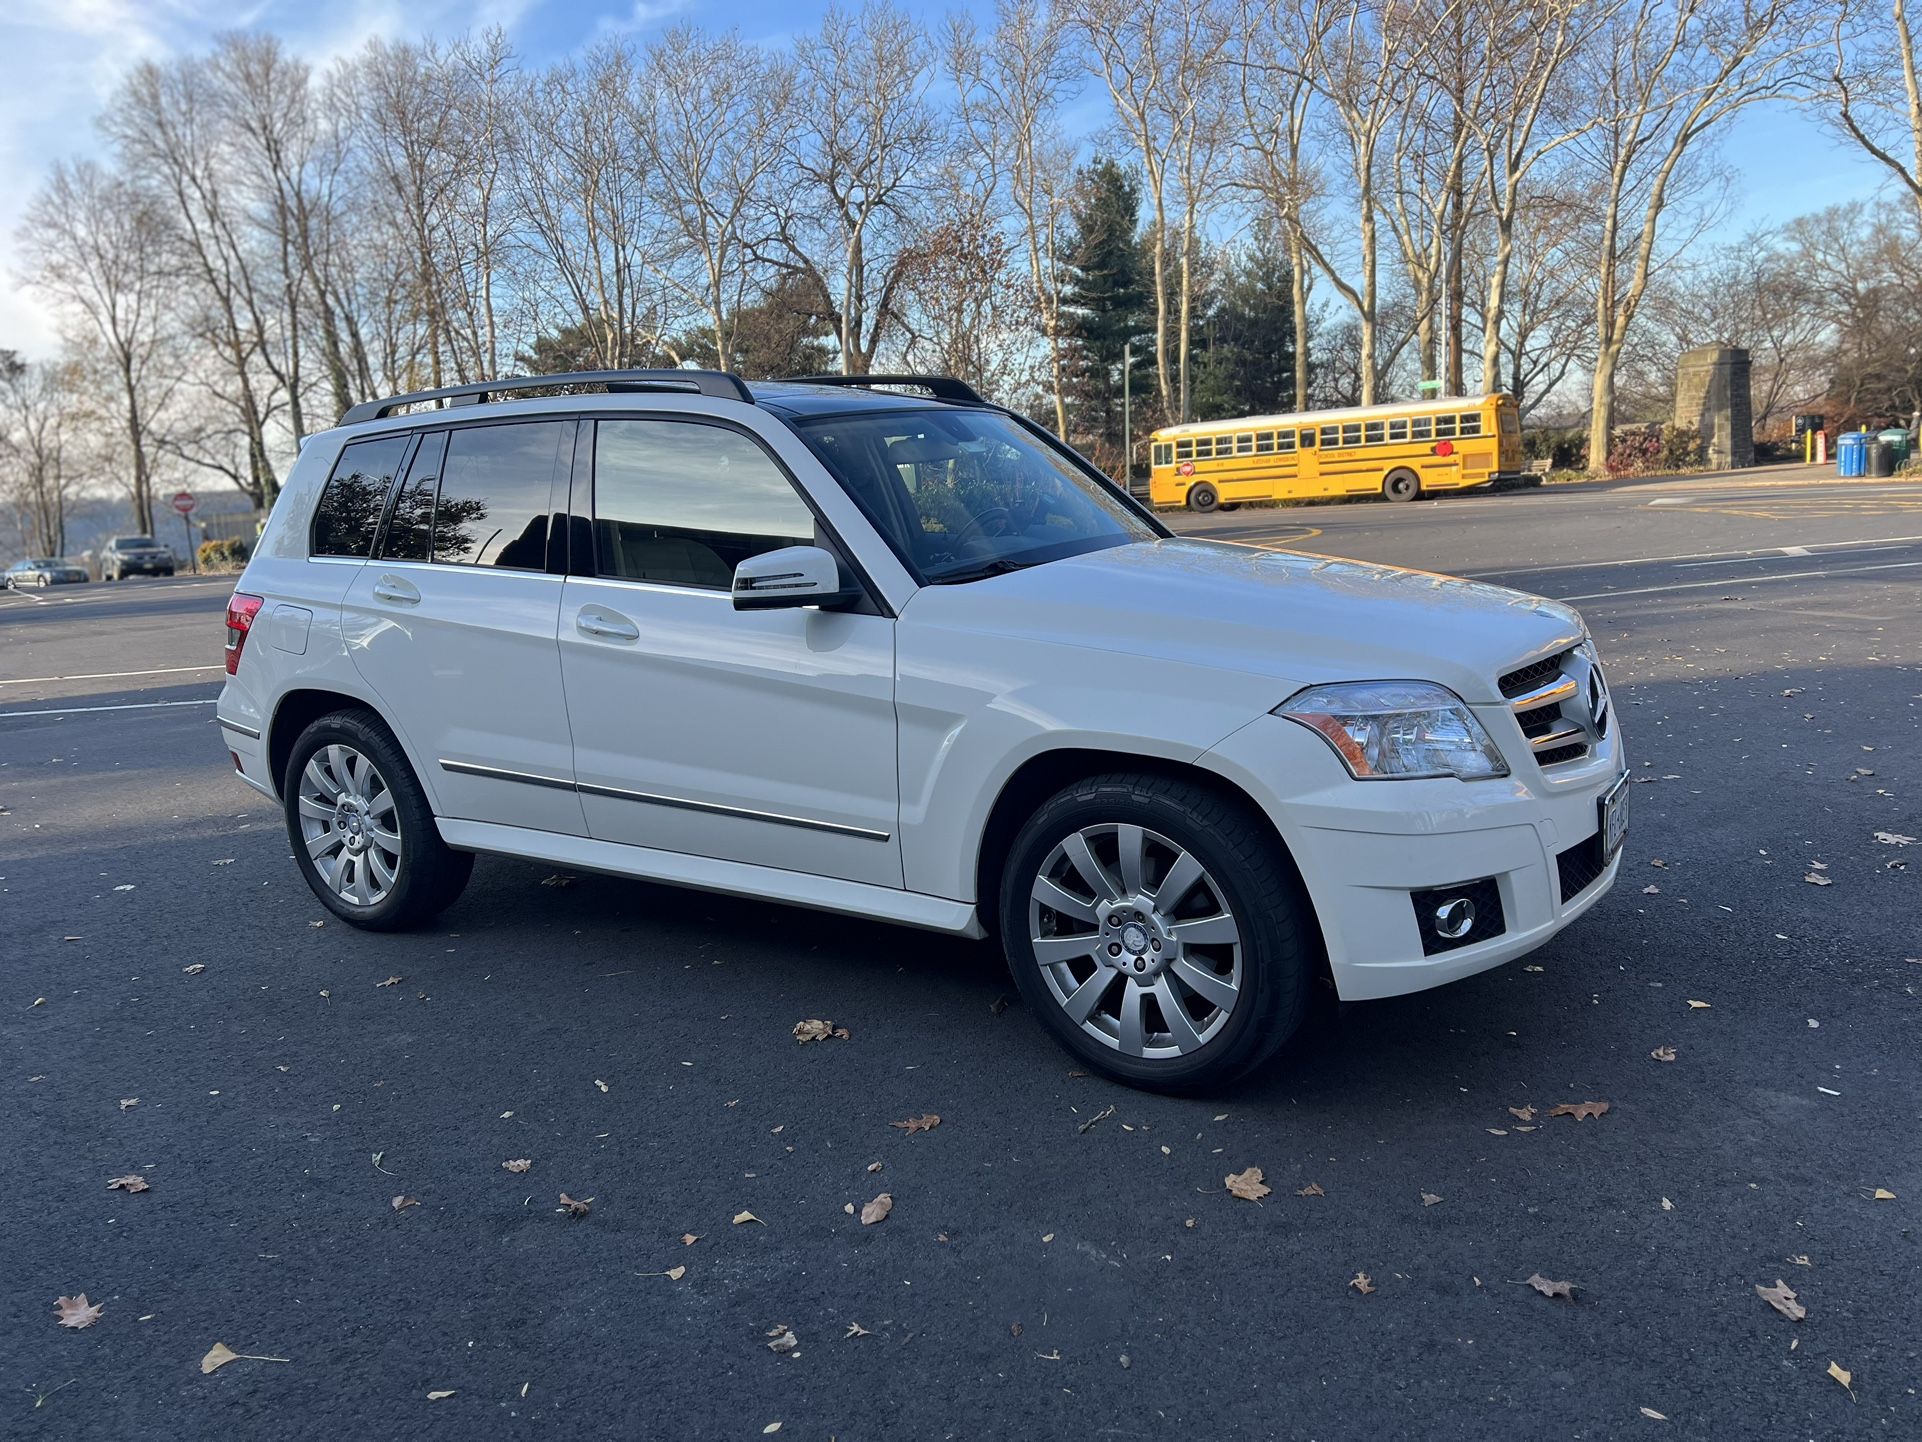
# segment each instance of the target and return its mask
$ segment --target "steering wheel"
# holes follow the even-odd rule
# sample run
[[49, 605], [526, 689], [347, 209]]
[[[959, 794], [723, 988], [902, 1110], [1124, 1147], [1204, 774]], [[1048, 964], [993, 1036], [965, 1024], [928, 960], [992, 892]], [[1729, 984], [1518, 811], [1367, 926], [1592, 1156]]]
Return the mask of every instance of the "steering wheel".
[[[989, 534], [1002, 535], [1010, 534], [1014, 525], [1012, 512], [1005, 506], [990, 506], [972, 515], [954, 536], [953, 545], [963, 545], [978, 533], [985, 536]], [[997, 522], [1000, 528], [991, 533], [986, 529], [991, 522]]]

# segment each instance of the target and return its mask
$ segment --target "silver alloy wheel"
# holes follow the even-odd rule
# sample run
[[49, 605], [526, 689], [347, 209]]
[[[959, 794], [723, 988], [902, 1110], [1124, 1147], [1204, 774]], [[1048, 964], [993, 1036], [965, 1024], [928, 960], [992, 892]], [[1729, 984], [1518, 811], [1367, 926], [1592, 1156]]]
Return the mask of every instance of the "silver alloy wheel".
[[348, 744], [328, 744], [317, 751], [302, 770], [298, 790], [298, 811], [303, 839], [309, 856], [323, 881], [344, 900], [360, 906], [374, 906], [386, 898], [396, 883], [403, 860], [395, 797], [372, 760]]
[[1225, 893], [1194, 855], [1159, 833], [1133, 824], [1098, 824], [1071, 833], [1052, 849], [1030, 886], [1029, 943], [1051, 994], [1083, 1032], [1124, 1055], [1147, 1060], [1190, 1055], [1216, 1036], [1234, 1011], [1243, 980], [1241, 936]]

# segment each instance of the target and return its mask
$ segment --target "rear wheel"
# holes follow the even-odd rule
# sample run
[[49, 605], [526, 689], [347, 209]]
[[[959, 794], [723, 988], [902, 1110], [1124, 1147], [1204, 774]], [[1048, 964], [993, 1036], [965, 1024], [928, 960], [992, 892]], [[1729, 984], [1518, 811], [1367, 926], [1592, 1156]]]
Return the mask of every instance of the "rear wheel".
[[1015, 980], [1027, 1003], [1062, 1044], [1088, 1065], [1120, 1081], [1150, 1089], [1187, 1090], [1228, 1081], [1267, 1060], [1295, 1033], [1308, 1013], [1314, 939], [1298, 884], [1276, 853], [1276, 840], [1246, 809], [1200, 787], [1158, 776], [1120, 774], [1090, 778], [1057, 794], [1024, 826], [1007, 859], [1000, 895], [1000, 927]]
[[471, 873], [474, 856], [448, 848], [440, 837], [427, 798], [398, 744], [376, 718], [364, 711], [340, 711], [315, 720], [294, 743], [282, 787], [287, 826], [296, 861], [309, 886], [328, 909], [355, 926], [377, 931], [403, 928], [429, 919], [457, 899]]
[[1382, 489], [1384, 497], [1392, 502], [1408, 502], [1419, 498], [1421, 494], [1420, 480], [1413, 472], [1405, 469], [1399, 469], [1390, 473], [1384, 480]]
[[1197, 484], [1190, 489], [1187, 500], [1188, 507], [1198, 513], [1210, 513], [1217, 509], [1219, 502], [1219, 496], [1214, 486], [1205, 482]]

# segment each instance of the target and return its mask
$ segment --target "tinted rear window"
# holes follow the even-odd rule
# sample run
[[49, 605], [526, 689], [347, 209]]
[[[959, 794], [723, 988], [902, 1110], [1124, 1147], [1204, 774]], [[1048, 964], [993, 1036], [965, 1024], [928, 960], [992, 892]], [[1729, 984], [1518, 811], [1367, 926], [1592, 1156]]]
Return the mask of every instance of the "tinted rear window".
[[[346, 445], [323, 492], [315, 517], [312, 554], [364, 558], [370, 555], [381, 512], [406, 447], [406, 437], [392, 437]], [[124, 548], [152, 545], [145, 538], [127, 538], [117, 543]]]

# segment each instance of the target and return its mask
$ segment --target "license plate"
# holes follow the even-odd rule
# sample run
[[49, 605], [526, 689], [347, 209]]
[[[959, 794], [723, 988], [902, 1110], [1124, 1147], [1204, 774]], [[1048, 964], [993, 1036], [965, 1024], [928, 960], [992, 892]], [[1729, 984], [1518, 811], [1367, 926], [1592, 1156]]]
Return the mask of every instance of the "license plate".
[[1629, 778], [1625, 772], [1599, 800], [1600, 828], [1605, 861], [1612, 860], [1621, 847], [1627, 834], [1629, 818]]

